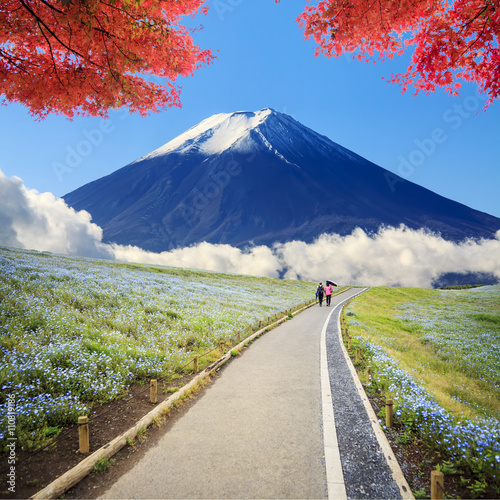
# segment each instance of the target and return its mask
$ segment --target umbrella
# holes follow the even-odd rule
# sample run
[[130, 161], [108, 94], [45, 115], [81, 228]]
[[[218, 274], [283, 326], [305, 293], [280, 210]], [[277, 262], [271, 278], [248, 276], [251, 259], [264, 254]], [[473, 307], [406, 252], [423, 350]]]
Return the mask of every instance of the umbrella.
[[336, 288], [337, 284], [335, 282], [328, 280], [327, 279], [326, 284], [327, 286], [332, 285], [330, 286], [335, 286]]

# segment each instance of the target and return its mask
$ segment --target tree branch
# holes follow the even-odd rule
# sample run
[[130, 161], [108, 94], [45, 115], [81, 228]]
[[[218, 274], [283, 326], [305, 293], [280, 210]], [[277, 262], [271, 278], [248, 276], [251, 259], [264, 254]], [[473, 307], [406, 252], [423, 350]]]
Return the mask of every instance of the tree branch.
[[49, 46], [51, 58], [53, 64], [55, 76], [56, 76], [62, 86], [64, 86], [64, 84], [60, 78], [58, 73], [57, 66], [55, 61], [54, 56], [50, 42], [45, 34], [41, 25], [40, 24], [39, 20], [37, 18], [37, 23], [42, 34], [47, 42]]
[[[105, 34], [110, 39], [121, 54], [125, 57], [127, 57], [127, 55], [122, 51], [120, 46], [114, 41], [110, 33], [103, 28], [101, 29], [96, 29], [101, 33], [104, 45], [106, 49], [105, 51], [107, 62], [108, 60], [108, 67], [111, 71], [113, 75], [113, 69], [111, 68], [111, 64], [109, 60], [107, 48]], [[94, 16], [98, 24], [102, 27], [102, 25], [98, 17]], [[121, 37], [120, 40], [124, 40]], [[114, 38], [118, 38], [119, 37], [114, 37]]]
[[468, 26], [484, 13], [490, 6], [488, 3], [486, 6], [482, 8], [482, 9], [474, 18], [469, 21], [463, 26], [461, 31], [465, 30]]
[[137, 17], [135, 17], [130, 14], [130, 13], [123, 9], [115, 7], [114, 5], [107, 3], [101, 0], [101, 3], [111, 8], [119, 11], [127, 15], [135, 21], [137, 21], [140, 19]]
[[380, 23], [385, 32], [387, 32], [387, 29], [385, 28], [382, 11], [382, 6], [380, 0], [378, 0], [379, 6]]
[[83, 55], [74, 50], [69, 47], [64, 43], [55, 35], [41, 18], [32, 10], [30, 6], [28, 6], [24, 0], [20, 0], [20, 2], [25, 8], [35, 19], [39, 27], [40, 27], [42, 24], [55, 40], [56, 40], [64, 47], [69, 51], [85, 59]]
[[12, 64], [18, 68], [20, 70], [28, 74], [29, 74], [29, 72], [25, 67], [25, 60], [16, 56], [13, 55], [6, 52], [2, 49], [0, 47], [0, 57], [7, 60]]
[[366, 15], [373, 7], [377, 1], [380, 1], [378, 0], [374, 0], [374, 2], [359, 16], [357, 17], [362, 17]]
[[45, 0], [40, 0], [41, 2], [52, 10], [60, 14], [64, 14], [64, 12], [56, 8]]

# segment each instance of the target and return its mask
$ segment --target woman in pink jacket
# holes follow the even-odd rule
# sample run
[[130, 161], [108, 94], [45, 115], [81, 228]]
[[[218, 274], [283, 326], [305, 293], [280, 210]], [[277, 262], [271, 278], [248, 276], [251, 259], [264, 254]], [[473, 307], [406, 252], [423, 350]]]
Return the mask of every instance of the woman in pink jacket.
[[324, 291], [326, 300], [326, 305], [329, 306], [330, 306], [331, 302], [332, 290], [332, 286], [328, 284], [328, 285], [324, 287]]

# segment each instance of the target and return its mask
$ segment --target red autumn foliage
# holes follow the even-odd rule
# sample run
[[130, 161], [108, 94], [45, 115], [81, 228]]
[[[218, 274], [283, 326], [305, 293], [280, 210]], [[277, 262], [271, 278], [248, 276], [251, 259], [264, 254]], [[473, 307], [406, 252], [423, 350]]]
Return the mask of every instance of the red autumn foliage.
[[[26, 105], [34, 117], [43, 118], [52, 112], [70, 117], [77, 115], [106, 117], [110, 109], [126, 106], [132, 111], [142, 115], [171, 106], [179, 106], [180, 88], [174, 84], [177, 77], [190, 75], [201, 65], [210, 63], [213, 57], [209, 50], [204, 51], [195, 45], [192, 38], [193, 29], [188, 29], [180, 23], [182, 16], [205, 12], [204, 0], [2, 0], [0, 6], [0, 91], [4, 97], [3, 103], [18, 102]], [[165, 78], [165, 82], [155, 83], [153, 77]]]
[[417, 93], [421, 91], [430, 92], [442, 86], [452, 95], [458, 95], [462, 82], [476, 82], [480, 91], [488, 95], [487, 105], [500, 96], [500, 0], [320, 0], [317, 6], [308, 5], [298, 20], [307, 38], [312, 37], [318, 45], [317, 54], [322, 53], [329, 57], [349, 53], [361, 60], [371, 61], [376, 55], [382, 59], [400, 55], [409, 47], [414, 47], [411, 63], [404, 74], [392, 75], [390, 82], [401, 84], [404, 92], [412, 85]]

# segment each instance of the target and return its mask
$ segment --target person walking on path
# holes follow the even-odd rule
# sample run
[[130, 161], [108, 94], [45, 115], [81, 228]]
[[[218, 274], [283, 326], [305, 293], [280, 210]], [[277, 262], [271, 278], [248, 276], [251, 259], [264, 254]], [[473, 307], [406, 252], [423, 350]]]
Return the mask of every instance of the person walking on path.
[[324, 293], [324, 288], [321, 282], [320, 282], [317, 288], [317, 289], [316, 293], [318, 298], [320, 307], [322, 306], [323, 299]]
[[324, 289], [324, 291], [326, 299], [326, 305], [329, 306], [331, 305], [332, 290], [332, 286], [328, 284], [327, 285]]

